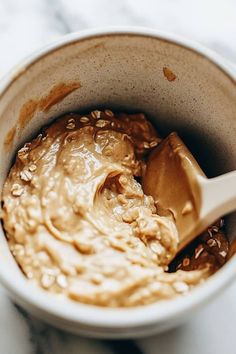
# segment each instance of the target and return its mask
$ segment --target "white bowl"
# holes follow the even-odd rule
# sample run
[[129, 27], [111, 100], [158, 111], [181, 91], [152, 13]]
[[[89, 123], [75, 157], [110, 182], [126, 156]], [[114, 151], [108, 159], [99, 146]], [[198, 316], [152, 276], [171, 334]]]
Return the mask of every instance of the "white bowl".
[[[111, 29], [86, 31], [66, 36], [32, 55], [7, 75], [0, 83], [0, 154], [1, 164], [0, 181], [2, 186], [17, 148], [43, 126], [57, 116], [69, 111], [103, 107], [146, 112], [164, 135], [173, 130], [178, 131], [200, 162], [204, 170], [210, 176], [236, 169], [236, 74], [226, 61], [206, 48], [174, 36], [143, 28], [109, 28]], [[193, 317], [193, 312], [215, 296], [231, 282], [236, 274], [236, 257], [234, 256], [213, 276], [186, 296], [141, 307], [116, 309], [103, 308], [77, 303], [65, 298], [50, 294], [29, 283], [20, 270], [10, 252], [2, 229], [1, 228], [0, 249], [0, 280], [13, 300], [35, 316], [58, 327], [72, 332], [96, 337], [111, 338], [138, 337], [159, 332], [178, 325], [189, 317]], [[234, 214], [227, 218], [228, 235], [231, 242], [236, 234], [236, 219]], [[176, 75], [175, 81], [165, 76], [163, 70], [165, 66]]]

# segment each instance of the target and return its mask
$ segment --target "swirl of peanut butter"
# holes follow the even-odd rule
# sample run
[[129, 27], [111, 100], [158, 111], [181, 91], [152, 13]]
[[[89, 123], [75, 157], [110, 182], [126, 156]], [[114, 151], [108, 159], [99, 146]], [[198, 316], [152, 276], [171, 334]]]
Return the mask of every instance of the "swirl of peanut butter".
[[182, 270], [170, 274], [166, 272], [169, 261], [177, 251], [178, 235], [175, 224], [170, 218], [158, 215], [152, 197], [145, 195], [139, 182], [145, 169], [145, 157], [160, 142], [160, 138], [143, 114], [115, 114], [109, 110], [105, 111], [94, 111], [87, 115], [68, 114], [55, 121], [32, 141], [19, 150], [14, 164], [6, 181], [3, 192], [3, 221], [11, 251], [22, 270], [29, 280], [49, 291], [62, 294], [80, 302], [111, 307], [140, 305], [175, 296], [186, 292], [205, 277], [207, 273], [205, 269], [187, 272]]

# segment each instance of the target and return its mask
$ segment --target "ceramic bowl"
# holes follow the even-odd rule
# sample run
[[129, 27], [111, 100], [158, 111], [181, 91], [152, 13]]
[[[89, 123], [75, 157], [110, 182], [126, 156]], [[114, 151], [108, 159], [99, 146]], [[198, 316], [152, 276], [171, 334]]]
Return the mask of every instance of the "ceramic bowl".
[[[30, 138], [43, 126], [63, 113], [77, 110], [82, 111], [104, 107], [116, 110], [145, 112], [163, 136], [174, 130], [178, 132], [198, 160], [208, 177], [236, 169], [236, 74], [226, 61], [208, 49], [175, 36], [161, 33], [152, 30], [136, 28], [112, 28], [103, 30], [92, 30], [69, 35], [38, 51], [12, 70], [0, 83], [0, 182], [2, 187], [17, 148]], [[175, 326], [192, 316], [195, 311], [217, 295], [232, 281], [236, 274], [236, 257], [234, 256], [214, 275], [203, 284], [183, 297], [134, 308], [111, 309], [81, 304], [65, 298], [48, 293], [29, 283], [18, 267], [9, 250], [3, 230], [1, 228], [0, 247], [0, 280], [13, 300], [33, 315], [53, 325], [72, 332], [96, 337], [111, 338], [139, 337], [163, 331]], [[228, 238], [231, 243], [236, 234], [236, 218], [233, 214], [226, 221]]]

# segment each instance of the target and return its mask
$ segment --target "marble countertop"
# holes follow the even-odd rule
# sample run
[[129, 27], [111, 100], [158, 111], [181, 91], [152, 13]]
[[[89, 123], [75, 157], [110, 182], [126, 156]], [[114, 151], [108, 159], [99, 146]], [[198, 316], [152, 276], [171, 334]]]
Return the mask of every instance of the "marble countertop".
[[[93, 27], [98, 27], [110, 25], [132, 25], [147, 26], [181, 35], [196, 40], [218, 52], [236, 65], [236, 0], [200, 0], [196, 1], [184, 0], [58, 0], [0, 0], [0, 43], [1, 47], [0, 62], [0, 77], [18, 61], [34, 50], [67, 33]], [[235, 354], [236, 302], [236, 282], [222, 294], [206, 307], [197, 313], [192, 320], [180, 327], [166, 333], [135, 341], [100, 341], [83, 338], [65, 333], [34, 319], [27, 313], [10, 302], [3, 288], [0, 286], [0, 354], [61, 354], [65, 353], [78, 354], [129, 354], [218, 354], [222, 353]]]

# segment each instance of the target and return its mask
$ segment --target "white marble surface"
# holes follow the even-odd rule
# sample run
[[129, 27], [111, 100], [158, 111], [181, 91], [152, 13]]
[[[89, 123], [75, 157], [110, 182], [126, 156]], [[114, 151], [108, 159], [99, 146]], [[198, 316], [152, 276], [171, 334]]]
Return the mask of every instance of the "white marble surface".
[[[70, 32], [93, 27], [98, 27], [110, 25], [136, 25], [147, 26], [175, 33], [198, 41], [210, 47], [226, 57], [236, 65], [236, 0], [230, 0], [124, 0], [0, 0], [0, 76], [27, 54], [52, 40]], [[89, 340], [64, 333], [33, 319], [22, 310], [13, 305], [6, 296], [4, 289], [0, 287], [0, 354], [57, 354], [68, 353], [91, 354], [96, 353], [107, 354], [111, 353], [118, 354], [209, 354], [236, 354], [235, 341], [236, 315], [236, 282], [223, 294], [203, 309], [187, 324], [170, 332], [134, 342], [130, 341], [112, 342]]]

